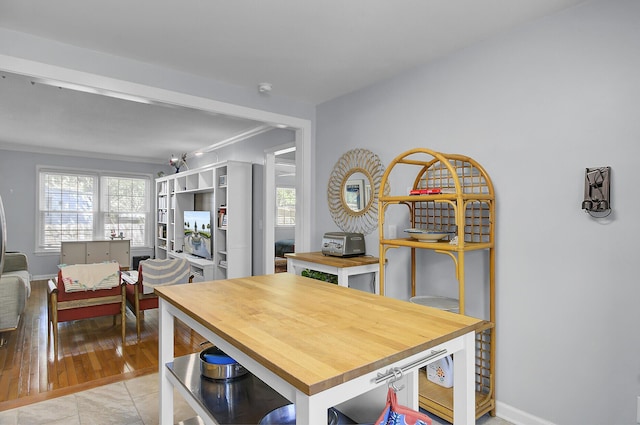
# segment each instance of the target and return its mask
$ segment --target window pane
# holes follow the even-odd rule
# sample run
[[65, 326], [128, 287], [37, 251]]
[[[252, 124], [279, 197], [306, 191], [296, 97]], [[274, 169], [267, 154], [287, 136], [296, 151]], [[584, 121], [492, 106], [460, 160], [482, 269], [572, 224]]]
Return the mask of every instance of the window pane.
[[103, 226], [101, 231], [107, 238], [113, 233], [119, 236], [121, 234], [126, 238], [131, 240], [131, 246], [145, 246], [147, 240], [146, 231], [148, 216], [148, 197], [150, 196], [148, 179], [117, 177], [103, 177], [103, 183], [108, 189], [103, 201]]
[[40, 246], [47, 248], [59, 247], [61, 241], [74, 240], [89, 240], [93, 239], [94, 219], [93, 213], [94, 207], [93, 201], [96, 176], [87, 175], [65, 174], [49, 172], [41, 172], [41, 179], [43, 183], [40, 188], [40, 195], [41, 203], [39, 207], [41, 212], [40, 219]]
[[296, 202], [295, 188], [278, 187], [276, 190], [276, 225], [280, 225], [284, 226], [291, 225], [291, 226], [295, 225], [295, 200]]

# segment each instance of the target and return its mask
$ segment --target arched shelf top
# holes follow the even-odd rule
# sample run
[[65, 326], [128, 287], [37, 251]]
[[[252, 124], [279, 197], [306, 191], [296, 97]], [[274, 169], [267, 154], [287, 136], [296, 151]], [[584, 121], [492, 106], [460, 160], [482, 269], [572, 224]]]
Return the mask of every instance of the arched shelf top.
[[458, 154], [450, 154], [438, 152], [425, 148], [416, 148], [405, 152], [395, 157], [387, 167], [381, 181], [381, 187], [385, 187], [392, 174], [408, 173], [415, 176], [412, 187], [413, 190], [426, 189], [433, 189], [440, 190], [440, 194], [420, 195], [410, 195], [410, 193], [398, 193], [399, 190], [406, 190], [406, 186], [396, 185], [396, 190], [391, 193], [379, 193], [379, 200], [388, 200], [407, 197], [411, 196], [411, 200], [415, 201], [417, 197], [421, 198], [425, 197], [432, 200], [438, 198], [454, 198], [459, 197], [469, 199], [473, 198], [486, 199], [495, 197], [493, 184], [486, 170], [476, 161], [470, 157]]

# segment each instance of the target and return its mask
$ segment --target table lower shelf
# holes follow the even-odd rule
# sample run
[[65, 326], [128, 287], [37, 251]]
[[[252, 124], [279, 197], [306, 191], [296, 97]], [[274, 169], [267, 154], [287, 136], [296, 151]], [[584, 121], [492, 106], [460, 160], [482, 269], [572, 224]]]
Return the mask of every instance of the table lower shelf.
[[[421, 369], [419, 373], [419, 406], [424, 409], [450, 422], [453, 422], [453, 388], [445, 388], [428, 380], [425, 370]], [[485, 394], [476, 392], [476, 419], [491, 411], [495, 408], [495, 401], [490, 394]]]
[[[171, 375], [171, 381], [190, 396], [193, 408], [204, 417], [194, 417], [181, 422], [177, 425], [195, 425], [212, 424], [237, 425], [258, 424], [266, 414], [280, 407], [291, 403], [250, 372], [243, 376], [228, 380], [213, 380], [202, 377], [200, 373], [200, 358], [198, 353], [177, 358], [166, 366]], [[337, 424], [356, 424], [352, 420], [333, 408], [337, 417]]]
[[202, 377], [200, 373], [200, 359], [198, 353], [177, 358], [166, 366], [177, 383], [188, 393], [200, 409], [195, 409], [199, 414], [206, 413], [203, 423], [240, 424], [256, 424], [269, 412], [290, 402], [262, 381], [250, 373], [234, 379], [223, 381], [210, 380]]
[[[493, 373], [493, 351], [495, 347], [495, 331], [493, 322], [487, 322], [485, 326], [476, 330], [476, 356], [475, 360], [476, 382], [475, 404], [476, 408], [476, 419], [487, 413], [495, 414], [495, 397]], [[453, 422], [453, 388], [446, 388], [428, 380], [425, 369], [421, 369], [419, 375], [419, 406], [424, 409], [450, 422]]]

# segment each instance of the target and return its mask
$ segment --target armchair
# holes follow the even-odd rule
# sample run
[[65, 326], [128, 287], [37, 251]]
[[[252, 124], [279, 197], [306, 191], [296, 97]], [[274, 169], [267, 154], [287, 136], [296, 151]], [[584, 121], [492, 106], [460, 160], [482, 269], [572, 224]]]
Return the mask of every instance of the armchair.
[[191, 273], [190, 264], [186, 259], [172, 258], [174, 259], [152, 259], [140, 261], [138, 271], [123, 275], [123, 279], [128, 283], [126, 286], [126, 296], [127, 304], [136, 317], [136, 323], [137, 337], [140, 338], [141, 328], [141, 317], [144, 310], [158, 308], [158, 299], [154, 292], [154, 286], [188, 283], [192, 283], [194, 277]]
[[48, 307], [48, 317], [53, 329], [54, 346], [57, 353], [58, 331], [58, 323], [68, 321], [112, 315], [115, 323], [117, 314], [121, 314], [121, 330], [123, 345], [125, 341], [125, 319], [126, 315], [124, 287], [120, 277], [120, 269], [118, 263], [96, 263], [94, 264], [80, 264], [60, 267], [57, 278], [48, 281], [49, 302]]
[[15, 330], [18, 326], [20, 318], [25, 309], [27, 300], [31, 292], [30, 275], [28, 269], [28, 262], [26, 254], [14, 252], [12, 253], [7, 252], [5, 255], [5, 260], [3, 268], [0, 274], [0, 332]]

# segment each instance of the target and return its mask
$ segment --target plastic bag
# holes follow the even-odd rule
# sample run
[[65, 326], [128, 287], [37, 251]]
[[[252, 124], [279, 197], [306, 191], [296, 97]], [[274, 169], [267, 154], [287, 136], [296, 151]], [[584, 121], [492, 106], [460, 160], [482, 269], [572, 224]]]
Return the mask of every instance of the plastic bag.
[[432, 423], [431, 419], [424, 414], [404, 406], [398, 405], [396, 392], [393, 388], [389, 388], [387, 398], [387, 403], [385, 408], [375, 425], [431, 425]]

